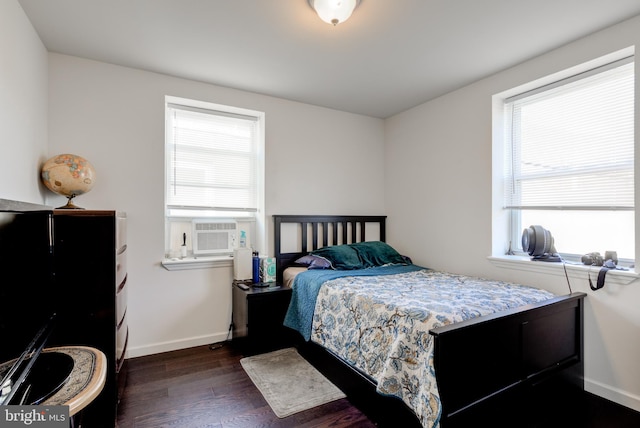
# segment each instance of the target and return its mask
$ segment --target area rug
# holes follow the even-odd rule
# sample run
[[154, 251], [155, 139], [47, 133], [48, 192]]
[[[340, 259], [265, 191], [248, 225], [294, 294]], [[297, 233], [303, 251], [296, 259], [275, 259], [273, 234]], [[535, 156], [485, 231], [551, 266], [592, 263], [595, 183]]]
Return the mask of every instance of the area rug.
[[287, 348], [269, 353], [243, 358], [240, 362], [245, 371], [259, 390], [276, 415], [281, 418], [345, 397], [344, 393], [334, 385], [300, 355], [295, 348]]

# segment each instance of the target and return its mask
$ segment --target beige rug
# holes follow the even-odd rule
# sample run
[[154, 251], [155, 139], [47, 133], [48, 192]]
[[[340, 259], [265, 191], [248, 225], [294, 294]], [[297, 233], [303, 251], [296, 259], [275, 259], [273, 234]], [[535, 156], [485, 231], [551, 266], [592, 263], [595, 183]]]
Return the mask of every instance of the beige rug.
[[308, 362], [300, 356], [295, 348], [287, 348], [269, 353], [243, 358], [240, 362], [245, 371], [262, 394], [276, 415], [281, 418], [345, 397], [345, 394], [328, 380]]

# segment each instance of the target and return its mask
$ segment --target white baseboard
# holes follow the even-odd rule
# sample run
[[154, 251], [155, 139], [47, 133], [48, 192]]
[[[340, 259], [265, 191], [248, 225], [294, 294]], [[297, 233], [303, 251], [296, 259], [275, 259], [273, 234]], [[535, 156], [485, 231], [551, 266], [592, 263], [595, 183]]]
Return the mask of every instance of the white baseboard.
[[640, 412], [640, 396], [630, 394], [629, 392], [617, 389], [608, 385], [603, 384], [593, 380], [585, 378], [584, 381], [586, 391], [611, 401], [627, 407], [639, 412]]
[[133, 358], [167, 352], [215, 343], [223, 341], [227, 339], [227, 332], [210, 335], [207, 335], [171, 341], [150, 344], [136, 347], [128, 347], [125, 358]]

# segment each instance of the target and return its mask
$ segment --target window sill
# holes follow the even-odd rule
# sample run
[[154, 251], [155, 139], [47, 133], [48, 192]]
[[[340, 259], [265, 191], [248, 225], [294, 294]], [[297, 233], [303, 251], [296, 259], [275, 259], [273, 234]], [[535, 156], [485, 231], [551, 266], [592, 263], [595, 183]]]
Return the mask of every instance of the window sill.
[[[532, 261], [529, 257], [521, 256], [491, 256], [487, 259], [497, 267], [515, 270], [548, 274], [550, 275], [565, 276], [563, 265], [566, 267], [567, 273], [571, 278], [587, 281], [591, 277], [592, 281], [596, 281], [600, 268], [595, 266], [588, 266], [583, 264], [572, 262], [548, 262]], [[608, 270], [605, 282], [618, 285], [627, 285], [635, 281], [640, 278], [640, 274], [632, 269], [629, 270]]]
[[162, 266], [169, 271], [182, 270], [198, 269], [213, 268], [233, 266], [233, 256], [214, 256], [212, 257], [202, 257], [196, 258], [192, 257], [180, 258], [175, 258], [165, 259], [161, 261]]

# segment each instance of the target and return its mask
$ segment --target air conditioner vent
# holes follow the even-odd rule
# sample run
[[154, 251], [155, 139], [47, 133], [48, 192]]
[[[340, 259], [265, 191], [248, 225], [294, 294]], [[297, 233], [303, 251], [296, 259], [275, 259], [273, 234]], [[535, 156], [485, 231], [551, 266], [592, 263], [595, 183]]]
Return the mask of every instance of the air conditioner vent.
[[235, 222], [222, 222], [224, 223], [216, 222], [197, 222], [195, 224], [196, 230], [201, 231], [213, 231], [236, 230], [237, 226]]

